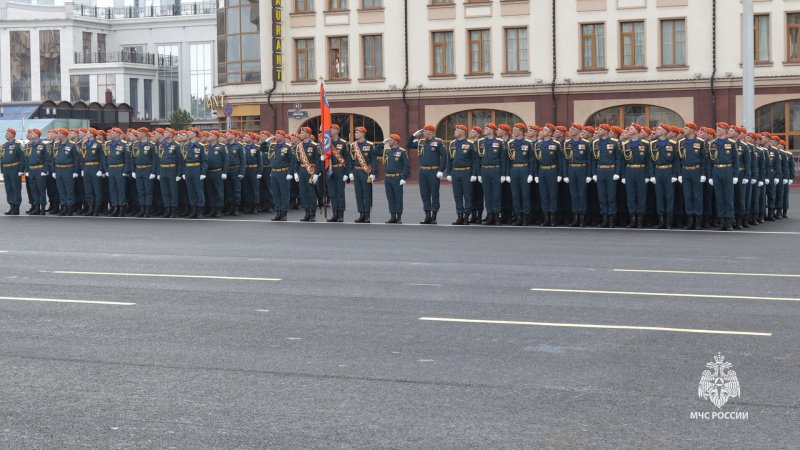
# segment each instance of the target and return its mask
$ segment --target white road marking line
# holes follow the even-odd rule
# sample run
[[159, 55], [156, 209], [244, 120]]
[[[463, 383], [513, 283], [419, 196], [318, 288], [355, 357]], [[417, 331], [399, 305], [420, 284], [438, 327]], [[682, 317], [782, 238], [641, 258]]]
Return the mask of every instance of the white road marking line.
[[800, 301], [800, 298], [765, 297], [741, 296], [702, 294], [663, 293], [636, 292], [616, 291], [586, 290], [558, 289], [532, 288], [532, 291], [548, 292], [571, 293], [607, 294], [618, 295], [662, 296], [673, 297], [708, 298], [731, 299], [756, 300], [787, 301]]
[[89, 272], [66, 271], [39, 271], [46, 273], [62, 274], [85, 275], [114, 276], [147, 277], [185, 278], [204, 279], [238, 280], [257, 281], [281, 281], [281, 279], [275, 278], [261, 278], [239, 277], [217, 276], [191, 275], [158, 274], [119, 273]]
[[0, 297], [0, 300], [19, 301], [51, 302], [60, 303], [69, 303], [92, 304], [110, 305], [131, 306], [137, 303], [118, 302], [100, 301], [79, 300], [59, 299], [36, 298], [6, 297]]
[[647, 331], [662, 331], [692, 333], [717, 334], [737, 335], [760, 336], [764, 336], [771, 337], [772, 333], [734, 331], [716, 330], [690, 329], [659, 327], [626, 326], [614, 325], [580, 324], [515, 321], [491, 320], [483, 320], [444, 318], [422, 317], [418, 320], [430, 321], [449, 322], [492, 324], [527, 325], [532, 326], [555, 327], [589, 328], [604, 329], [638, 330]]
[[659, 270], [630, 269], [612, 269], [616, 272], [630, 272], [653, 273], [685, 274], [709, 275], [732, 276], [749, 276], [772, 277], [795, 277], [800, 278], [800, 274], [781, 274], [759, 273], [738, 273], [716, 272], [690, 271]]

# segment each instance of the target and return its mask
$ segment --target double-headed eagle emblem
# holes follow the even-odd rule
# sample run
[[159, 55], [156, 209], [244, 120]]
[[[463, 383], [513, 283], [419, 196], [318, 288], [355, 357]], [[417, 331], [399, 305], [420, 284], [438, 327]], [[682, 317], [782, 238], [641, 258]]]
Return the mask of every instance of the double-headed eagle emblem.
[[729, 370], [733, 365], [729, 362], [724, 362], [724, 356], [718, 353], [714, 358], [715, 362], [708, 362], [705, 366], [712, 370], [705, 370], [702, 374], [698, 389], [698, 393], [699, 397], [709, 400], [718, 408], [721, 408], [730, 398], [740, 397], [740, 388], [737, 376], [735, 370]]

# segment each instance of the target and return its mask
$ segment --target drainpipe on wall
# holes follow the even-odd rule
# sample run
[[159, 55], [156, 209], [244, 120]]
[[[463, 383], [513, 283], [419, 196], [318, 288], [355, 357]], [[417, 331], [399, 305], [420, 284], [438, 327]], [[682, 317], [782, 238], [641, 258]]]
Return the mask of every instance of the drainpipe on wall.
[[712, 0], [712, 71], [710, 83], [710, 86], [712, 98], [712, 123], [717, 124], [717, 119], [716, 95], [715, 93], [714, 85], [716, 70], [716, 0]]
[[277, 85], [277, 81], [273, 79], [273, 87], [267, 92], [268, 96], [268, 104], [269, 106], [272, 110], [273, 116], [273, 120], [272, 129], [275, 130], [277, 129], [277, 119], [276, 110], [274, 106], [271, 102], [271, 96], [275, 90]]
[[405, 83], [402, 90], [402, 98], [404, 103], [405, 121], [405, 133], [408, 134], [409, 130], [409, 108], [406, 94], [409, 82], [409, 67], [408, 44], [408, 0], [404, 0], [404, 32], [405, 54]]
[[553, 60], [553, 77], [551, 85], [551, 89], [552, 105], [553, 112], [552, 121], [557, 124], [557, 104], [555, 92], [556, 78], [557, 74], [556, 65], [557, 58], [556, 43], [556, 1], [552, 0], [552, 30], [553, 52], [552, 56]]

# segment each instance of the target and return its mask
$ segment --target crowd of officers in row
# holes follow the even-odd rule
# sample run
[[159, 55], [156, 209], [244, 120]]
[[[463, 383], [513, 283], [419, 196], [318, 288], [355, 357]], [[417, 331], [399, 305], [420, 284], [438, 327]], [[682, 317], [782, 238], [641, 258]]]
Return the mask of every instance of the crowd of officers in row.
[[[739, 229], [787, 217], [789, 188], [795, 174], [794, 161], [784, 141], [767, 133], [749, 133], [743, 128], [719, 122], [714, 130], [687, 123], [681, 128], [661, 124], [652, 130], [634, 123], [625, 129], [604, 124], [596, 128], [573, 123], [570, 127], [485, 124], [484, 128], [456, 125], [451, 143], [435, 137], [435, 126], [427, 125], [406, 140], [407, 149], [418, 149], [419, 183], [425, 217], [422, 224], [437, 224], [440, 180], [452, 182], [457, 213], [456, 226], [472, 223], [525, 225], [614, 226], [672, 228], [677, 224], [689, 229], [716, 227], [721, 230]], [[253, 133], [160, 129], [112, 129], [106, 132], [93, 129], [51, 130], [45, 143], [37, 129], [30, 129], [25, 146], [14, 140], [15, 130], [8, 129], [0, 157], [10, 210], [5, 214], [19, 214], [22, 173], [26, 174], [32, 216], [49, 212], [72, 216], [78, 203], [82, 215], [99, 215], [110, 202], [106, 214], [193, 218], [275, 211], [274, 221], [286, 220], [287, 209], [301, 205], [306, 213], [301, 221], [316, 221], [316, 209], [329, 201], [334, 214], [328, 221], [344, 221], [346, 182], [354, 184], [359, 223], [371, 222], [372, 186], [378, 174], [378, 159], [383, 163], [390, 218], [386, 223], [402, 223], [403, 187], [410, 175], [410, 159], [397, 134], [377, 144], [366, 140], [366, 128], [356, 127], [352, 143], [340, 138], [338, 125], [331, 126], [331, 152], [326, 155], [307, 126], [291, 136], [284, 131]], [[44, 211], [49, 196], [51, 209]]]

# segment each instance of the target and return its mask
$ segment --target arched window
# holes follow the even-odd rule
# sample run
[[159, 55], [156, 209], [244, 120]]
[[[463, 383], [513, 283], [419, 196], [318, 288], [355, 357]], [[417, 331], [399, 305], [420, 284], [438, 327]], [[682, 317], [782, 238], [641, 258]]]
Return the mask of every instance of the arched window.
[[[376, 121], [367, 116], [355, 114], [332, 114], [331, 123], [339, 125], [340, 129], [339, 136], [346, 140], [351, 141], [355, 138], [350, 131], [359, 126], [367, 128], [366, 140], [373, 142], [381, 142], [385, 139], [383, 131]], [[317, 116], [306, 121], [301, 127], [309, 127], [313, 130], [318, 142], [321, 142], [318, 135], [321, 124], [321, 117]]]
[[787, 101], [775, 103], [761, 107], [756, 110], [756, 132], [768, 132], [777, 136], [786, 141], [788, 150], [796, 151], [800, 150], [800, 100]]
[[437, 125], [435, 136], [447, 142], [455, 140], [454, 131], [456, 125], [466, 125], [469, 130], [474, 126], [483, 128], [487, 123], [502, 124], [507, 124], [512, 127], [517, 123], [525, 123], [520, 117], [512, 113], [499, 110], [470, 110], [456, 113], [446, 117]]
[[592, 115], [587, 121], [585, 125], [596, 127], [602, 124], [607, 124], [613, 126], [627, 127], [634, 123], [652, 128], [658, 126], [661, 122], [671, 126], [683, 127], [685, 121], [676, 112], [666, 108], [650, 105], [622, 105], [599, 111]]

